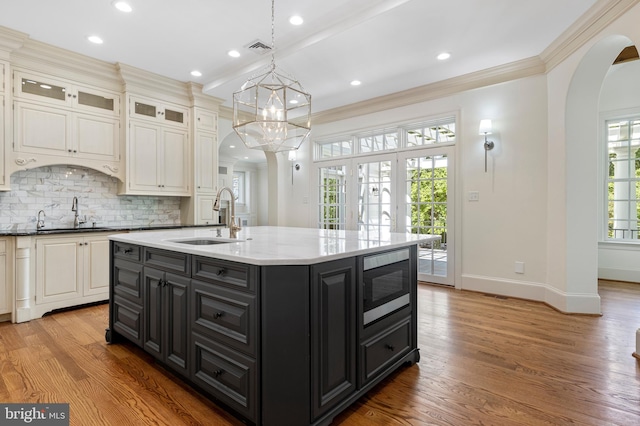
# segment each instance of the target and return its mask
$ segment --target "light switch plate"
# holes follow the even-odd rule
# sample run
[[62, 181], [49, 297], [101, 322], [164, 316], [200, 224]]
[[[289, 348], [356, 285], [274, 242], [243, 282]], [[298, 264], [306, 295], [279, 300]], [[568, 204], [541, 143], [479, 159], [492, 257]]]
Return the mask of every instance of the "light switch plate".
[[469, 191], [468, 194], [468, 201], [479, 201], [479, 191]]

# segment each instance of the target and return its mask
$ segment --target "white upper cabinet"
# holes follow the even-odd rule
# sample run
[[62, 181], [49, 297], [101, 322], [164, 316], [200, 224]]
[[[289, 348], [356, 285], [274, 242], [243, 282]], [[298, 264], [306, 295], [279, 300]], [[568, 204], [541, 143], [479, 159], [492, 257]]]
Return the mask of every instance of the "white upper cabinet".
[[156, 100], [135, 96], [129, 97], [129, 117], [132, 118], [152, 121], [164, 125], [188, 128], [188, 109], [180, 106], [161, 102]]
[[147, 195], [158, 194], [178, 196], [190, 196], [189, 187], [188, 135], [186, 130], [169, 128], [132, 120], [129, 126], [127, 168], [128, 166], [126, 193], [130, 194]]
[[16, 100], [32, 101], [38, 104], [49, 104], [53, 106], [68, 108], [77, 111], [83, 111], [90, 114], [106, 115], [112, 117], [119, 117], [120, 99], [118, 94], [91, 88], [87, 88], [70, 82], [39, 74], [16, 71], [14, 75], [14, 96]]
[[121, 170], [120, 159], [120, 96], [116, 93], [90, 88], [74, 83], [42, 74], [19, 71], [15, 71], [13, 76], [14, 80], [14, 109], [13, 148], [14, 162], [19, 166], [35, 167], [52, 164], [68, 164], [85, 165], [111, 175], [119, 175]]
[[10, 190], [10, 181], [9, 176], [5, 167], [5, 160], [7, 157], [8, 146], [10, 143], [10, 112], [11, 108], [10, 105], [6, 107], [5, 100], [9, 98], [3, 93], [9, 89], [8, 81], [9, 63], [0, 62], [0, 76], [2, 76], [2, 82], [0, 82], [0, 190]]
[[195, 123], [196, 129], [201, 131], [217, 133], [217, 126], [218, 118], [217, 113], [199, 108], [198, 108], [196, 112], [196, 118]]

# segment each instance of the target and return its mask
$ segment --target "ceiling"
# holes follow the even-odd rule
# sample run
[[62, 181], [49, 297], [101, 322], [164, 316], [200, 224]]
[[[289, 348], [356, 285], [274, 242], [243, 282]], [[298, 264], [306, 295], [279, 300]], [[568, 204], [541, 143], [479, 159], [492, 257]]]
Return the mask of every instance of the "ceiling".
[[[599, 0], [323, 0], [275, 0], [275, 59], [277, 67], [295, 76], [312, 96], [312, 112], [316, 113], [538, 55]], [[120, 62], [181, 81], [193, 81], [203, 84], [206, 93], [226, 100], [223, 105], [230, 106], [232, 94], [247, 78], [270, 62], [272, 54], [252, 51], [245, 47], [257, 40], [271, 47], [271, 1], [264, 0], [127, 0], [134, 10], [130, 14], [116, 10], [111, 0], [21, 0], [3, 3], [0, 7], [0, 25], [26, 33], [33, 39], [112, 63]], [[291, 15], [300, 15], [305, 20], [301, 26], [293, 26], [287, 21]], [[105, 41], [99, 45], [89, 43], [87, 36], [96, 34]], [[435, 57], [442, 52], [449, 52], [452, 57], [442, 62]], [[234, 48], [242, 55], [234, 59], [226, 53]], [[191, 70], [201, 70], [202, 77], [191, 77]], [[351, 80], [361, 80], [361, 86], [350, 86]]]

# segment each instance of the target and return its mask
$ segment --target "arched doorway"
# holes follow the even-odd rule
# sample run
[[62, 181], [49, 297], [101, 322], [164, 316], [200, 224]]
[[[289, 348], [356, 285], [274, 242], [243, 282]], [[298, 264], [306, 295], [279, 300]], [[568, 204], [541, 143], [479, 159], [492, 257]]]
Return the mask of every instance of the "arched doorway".
[[[617, 35], [605, 37], [594, 45], [583, 58], [573, 74], [567, 95], [565, 115], [565, 230], [565, 255], [566, 293], [597, 296], [598, 276], [598, 199], [597, 195], [598, 175], [597, 171], [599, 143], [598, 133], [599, 99], [601, 89], [608, 70], [615, 59], [624, 48], [633, 43], [628, 37]], [[587, 306], [576, 311], [600, 313], [599, 297], [585, 297]]]

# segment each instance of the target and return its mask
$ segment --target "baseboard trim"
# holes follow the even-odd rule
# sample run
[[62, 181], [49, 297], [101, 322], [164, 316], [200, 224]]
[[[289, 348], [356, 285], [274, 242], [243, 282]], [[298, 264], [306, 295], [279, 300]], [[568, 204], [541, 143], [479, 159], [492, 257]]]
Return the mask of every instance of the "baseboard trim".
[[603, 279], [616, 281], [635, 282], [639, 282], [638, 279], [640, 276], [640, 270], [635, 269], [627, 269], [613, 268], [600, 267], [598, 270], [598, 278]]
[[566, 293], [542, 283], [502, 279], [477, 275], [463, 274], [462, 279], [461, 289], [541, 302], [563, 313], [574, 314], [601, 315], [600, 295], [596, 294], [572, 293]]

